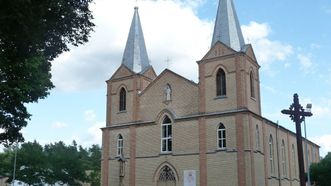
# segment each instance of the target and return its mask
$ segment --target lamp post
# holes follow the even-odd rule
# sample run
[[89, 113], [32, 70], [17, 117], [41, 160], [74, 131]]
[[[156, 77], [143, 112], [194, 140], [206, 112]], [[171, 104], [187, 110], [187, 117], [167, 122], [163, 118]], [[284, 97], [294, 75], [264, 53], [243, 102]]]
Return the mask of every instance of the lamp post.
[[299, 170], [300, 182], [300, 186], [305, 186], [305, 176], [304, 167], [303, 152], [302, 141], [301, 126], [302, 120], [303, 122], [306, 116], [308, 117], [313, 115], [312, 114], [311, 112], [306, 112], [300, 104], [299, 101], [298, 94], [294, 94], [293, 98], [293, 102], [290, 106], [288, 110], [282, 110], [281, 113], [289, 115], [291, 119], [295, 122], [296, 126], [297, 149], [298, 157]]
[[16, 169], [16, 164], [17, 154], [17, 150], [18, 144], [16, 143], [15, 147], [14, 145], [15, 150], [14, 157], [14, 161], [13, 174], [12, 185], [14, 186], [15, 185], [15, 181]]
[[[310, 175], [310, 165], [308, 157], [309, 153], [308, 152], [307, 138], [306, 125], [306, 121], [304, 118], [304, 122], [305, 138], [305, 142], [306, 156], [306, 160], [307, 174], [307, 178], [308, 186], [311, 186]], [[306, 111], [311, 113], [312, 104], [307, 104], [306, 107]]]

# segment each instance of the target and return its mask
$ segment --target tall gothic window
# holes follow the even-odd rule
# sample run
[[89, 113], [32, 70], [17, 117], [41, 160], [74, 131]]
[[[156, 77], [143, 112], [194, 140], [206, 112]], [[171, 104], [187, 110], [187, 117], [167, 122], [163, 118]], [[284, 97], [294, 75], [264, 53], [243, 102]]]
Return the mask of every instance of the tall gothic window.
[[117, 140], [117, 156], [123, 156], [123, 138], [121, 134], [119, 134]]
[[161, 133], [162, 131], [161, 138], [161, 152], [171, 152], [172, 150], [172, 123], [169, 117], [167, 116], [164, 117], [161, 127], [162, 125]]
[[176, 178], [174, 173], [169, 166], [165, 165], [166, 166], [163, 166], [160, 172], [160, 174], [158, 180], [158, 185], [174, 185], [176, 181]]
[[281, 162], [282, 164], [283, 174], [284, 178], [287, 174], [286, 163], [286, 155], [285, 144], [284, 140], [282, 140], [281, 149], [282, 162]]
[[275, 171], [274, 160], [274, 147], [272, 135], [270, 135], [269, 140], [269, 155], [270, 171], [271, 175], [273, 175]]
[[219, 149], [223, 149], [226, 148], [226, 131], [225, 126], [221, 123], [220, 123], [217, 131], [218, 135], [218, 147]]
[[125, 111], [126, 109], [126, 90], [123, 88], [121, 88], [120, 92], [119, 107], [119, 111]]
[[255, 93], [254, 80], [254, 76], [252, 70], [250, 73], [250, 89], [251, 97], [254, 98], [255, 98]]
[[297, 177], [297, 163], [296, 156], [295, 147], [293, 143], [292, 145], [292, 161], [293, 159], [292, 163], [293, 162], [294, 176], [295, 177]]
[[219, 96], [225, 96], [226, 94], [226, 76], [224, 70], [220, 68], [217, 73], [216, 76], [216, 88], [217, 90], [216, 95]]
[[256, 125], [256, 149], [259, 150], [260, 150], [260, 134], [259, 127], [260, 126]]

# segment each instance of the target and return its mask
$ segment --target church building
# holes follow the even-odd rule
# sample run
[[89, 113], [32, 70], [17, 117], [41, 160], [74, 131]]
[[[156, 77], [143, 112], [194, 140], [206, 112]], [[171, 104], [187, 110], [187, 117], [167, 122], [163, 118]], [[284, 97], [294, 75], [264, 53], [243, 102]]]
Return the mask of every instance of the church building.
[[[210, 50], [197, 62], [199, 73], [198, 84], [166, 68], [158, 76], [150, 64], [146, 48], [137, 6], [134, 10], [134, 14], [124, 52], [121, 65], [107, 82], [106, 126], [102, 128], [102, 160], [101, 185], [106, 186], [279, 186], [299, 186], [299, 176], [296, 139], [295, 133], [269, 120], [261, 115], [261, 110], [259, 66], [251, 44], [245, 44], [240, 26], [232, 0], [219, 0], [219, 2]], [[319, 162], [319, 146], [307, 140], [308, 144], [308, 162]]]

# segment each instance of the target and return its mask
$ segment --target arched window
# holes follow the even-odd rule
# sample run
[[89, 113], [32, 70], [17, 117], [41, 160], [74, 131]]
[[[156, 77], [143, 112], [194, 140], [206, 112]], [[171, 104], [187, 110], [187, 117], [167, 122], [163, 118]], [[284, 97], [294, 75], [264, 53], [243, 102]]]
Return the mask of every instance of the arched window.
[[217, 131], [218, 135], [218, 147], [219, 149], [223, 149], [226, 148], [226, 131], [225, 126], [221, 123], [220, 123]]
[[123, 157], [123, 138], [121, 134], [119, 134], [117, 140], [117, 156], [121, 157], [122, 155]]
[[171, 152], [172, 150], [172, 123], [169, 117], [167, 116], [165, 116], [162, 123], [161, 128], [161, 152]]
[[284, 140], [282, 140], [281, 149], [282, 162], [281, 162], [282, 164], [282, 168], [284, 178], [286, 176], [287, 176], [286, 160], [286, 153], [285, 144]]
[[163, 166], [160, 172], [160, 174], [158, 180], [158, 185], [175, 185], [176, 181], [176, 178], [174, 173], [169, 166], [165, 165], [166, 166]]
[[126, 90], [122, 87], [120, 91], [119, 107], [119, 111], [125, 111], [126, 109]]
[[251, 97], [254, 98], [255, 98], [255, 93], [254, 80], [254, 76], [252, 70], [250, 73], [250, 89]]
[[260, 134], [259, 127], [260, 126], [256, 125], [256, 149], [259, 150], [260, 150]]
[[224, 70], [220, 68], [217, 73], [216, 76], [216, 92], [217, 90], [216, 95], [219, 96], [225, 96], [226, 94], [226, 76]]
[[275, 171], [274, 160], [274, 147], [272, 135], [270, 135], [269, 140], [269, 157], [270, 169], [270, 173], [273, 175]]
[[294, 177], [297, 177], [297, 163], [296, 156], [295, 147], [293, 143], [292, 145], [292, 157], [293, 167], [294, 173]]

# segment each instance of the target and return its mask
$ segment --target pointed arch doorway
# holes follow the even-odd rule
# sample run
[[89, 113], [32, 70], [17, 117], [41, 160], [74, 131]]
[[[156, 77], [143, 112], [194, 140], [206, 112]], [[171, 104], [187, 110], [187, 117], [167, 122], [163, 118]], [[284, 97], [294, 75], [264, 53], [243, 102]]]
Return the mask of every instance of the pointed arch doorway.
[[165, 165], [160, 169], [157, 181], [157, 186], [176, 186], [176, 177], [174, 171], [167, 165]]

